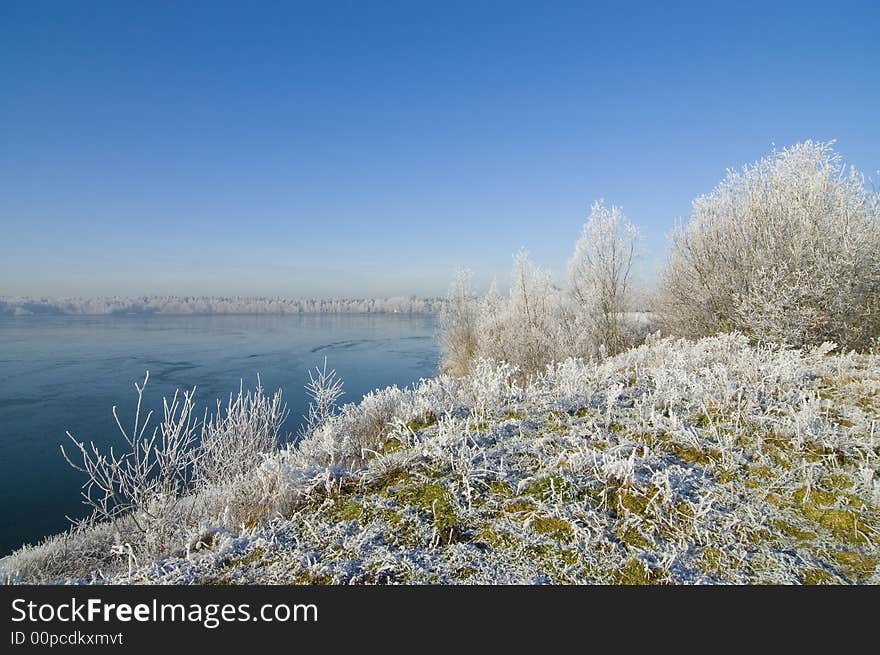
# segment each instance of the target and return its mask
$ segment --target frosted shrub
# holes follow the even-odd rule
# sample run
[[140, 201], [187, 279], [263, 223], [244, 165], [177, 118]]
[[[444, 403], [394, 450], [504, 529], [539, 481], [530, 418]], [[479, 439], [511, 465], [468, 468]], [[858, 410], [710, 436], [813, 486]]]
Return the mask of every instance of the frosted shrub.
[[481, 358], [474, 365], [472, 374], [468, 378], [471, 394], [470, 398], [473, 411], [477, 416], [485, 416], [503, 406], [509, 405], [518, 392], [518, 388], [515, 381], [516, 368], [505, 362], [496, 362]]
[[587, 381], [590, 379], [593, 365], [587, 364], [581, 359], [572, 357], [548, 367], [545, 373], [538, 381], [537, 387], [544, 390], [557, 401], [565, 402], [569, 405], [581, 407], [589, 404], [593, 392]]
[[365, 459], [368, 455], [367, 451], [378, 449], [381, 445], [383, 438], [392, 424], [395, 418], [408, 418], [406, 409], [409, 405], [409, 393], [395, 386], [377, 389], [365, 394], [360, 403], [345, 406], [343, 415], [346, 420], [344, 433], [350, 436], [355, 451], [351, 453], [353, 459]]
[[387, 434], [398, 420], [409, 421], [419, 414], [412, 401], [413, 392], [392, 386], [382, 389], [378, 389], [365, 394], [360, 402], [345, 404], [327, 420], [309, 433], [299, 444], [299, 451], [312, 461], [325, 465], [346, 467], [360, 464], [381, 448]]
[[62, 455], [72, 467], [86, 474], [87, 478], [82, 491], [83, 502], [92, 509], [94, 519], [113, 520], [123, 515], [130, 519], [140, 531], [146, 532], [153, 523], [160, 521], [191, 483], [190, 472], [199, 455], [194, 445], [198, 436], [197, 425], [193, 411], [193, 391], [181, 395], [176, 391], [170, 402], [167, 398], [163, 400], [164, 417], [162, 423], [150, 429], [151, 411], [144, 418], [141, 413], [144, 388], [150, 379], [148, 371], [143, 383], [134, 385], [138, 399], [133, 424], [130, 429], [124, 428], [114, 405], [112, 412], [127, 447], [125, 452], [118, 454], [111, 448], [108, 454], [101, 453], [92, 441], [88, 446], [78, 441], [68, 432], [68, 436], [78, 449], [82, 464], [75, 463], [61, 445]]
[[466, 374], [471, 361], [477, 350], [477, 318], [476, 297], [472, 287], [472, 273], [467, 270], [461, 270], [457, 274], [450, 288], [446, 303], [441, 312], [440, 318], [441, 336], [441, 347], [443, 354], [443, 369], [452, 375], [461, 376]]
[[413, 394], [413, 409], [417, 414], [422, 415], [433, 412], [452, 413], [457, 405], [461, 402], [461, 391], [462, 381], [444, 374], [436, 377], [420, 380]]
[[242, 385], [236, 396], [231, 395], [224, 409], [218, 399], [216, 415], [206, 416], [201, 433], [200, 446], [196, 454], [195, 469], [196, 483], [204, 486], [231, 480], [252, 470], [259, 462], [262, 454], [274, 451], [278, 445], [281, 428], [288, 415], [286, 405], [282, 400], [282, 390], [276, 391], [271, 397], [266, 395], [260, 382], [254, 391], [245, 391]]
[[300, 437], [306, 437], [312, 432], [322, 426], [332, 417], [337, 402], [344, 394], [342, 380], [338, 378], [335, 369], [327, 370], [327, 360], [325, 356], [323, 368], [315, 367], [314, 372], [309, 371], [309, 383], [305, 385], [308, 394], [311, 398], [308, 409], [307, 422], [300, 432]]
[[277, 448], [279, 431], [287, 415], [286, 404], [282, 402], [280, 390], [268, 398], [259, 384], [255, 391], [240, 390], [224, 407], [218, 402], [216, 415], [205, 413], [201, 420], [194, 412], [194, 390], [182, 393], [176, 391], [171, 399], [163, 398], [163, 417], [160, 424], [150, 427], [152, 412], [142, 415], [143, 391], [150, 378], [147, 372], [143, 384], [134, 384], [138, 399], [132, 428], [124, 428], [114, 405], [113, 414], [127, 448], [120, 453], [111, 448], [105, 454], [92, 442], [87, 445], [67, 434], [78, 450], [80, 462], [73, 461], [62, 445], [62, 454], [69, 464], [86, 475], [82, 493], [84, 503], [92, 509], [92, 515], [84, 524], [108, 520], [137, 547], [160, 553], [179, 528], [180, 515], [192, 510], [199, 494], [228, 483], [251, 471], [259, 464], [261, 455]]
[[815, 344], [831, 339], [846, 348], [868, 349], [880, 334], [880, 218], [877, 194], [866, 190], [863, 177], [854, 170], [847, 171], [830, 143], [805, 142], [774, 153], [740, 172], [732, 171], [712, 193], [695, 199], [690, 222], [674, 234], [670, 259], [664, 275], [659, 306], [669, 331], [693, 338], [736, 329], [756, 340], [783, 342], [796, 346]]

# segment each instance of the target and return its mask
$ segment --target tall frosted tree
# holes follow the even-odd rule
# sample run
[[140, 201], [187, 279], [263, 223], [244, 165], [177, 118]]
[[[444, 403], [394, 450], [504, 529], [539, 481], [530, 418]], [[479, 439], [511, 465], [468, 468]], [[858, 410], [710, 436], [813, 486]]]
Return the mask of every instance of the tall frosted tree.
[[574, 253], [568, 264], [569, 293], [575, 304], [574, 317], [587, 342], [578, 348], [614, 354], [631, 345], [626, 323], [626, 313], [632, 306], [632, 269], [639, 233], [618, 207], [608, 208], [600, 201], [593, 204], [590, 215], [575, 246]]

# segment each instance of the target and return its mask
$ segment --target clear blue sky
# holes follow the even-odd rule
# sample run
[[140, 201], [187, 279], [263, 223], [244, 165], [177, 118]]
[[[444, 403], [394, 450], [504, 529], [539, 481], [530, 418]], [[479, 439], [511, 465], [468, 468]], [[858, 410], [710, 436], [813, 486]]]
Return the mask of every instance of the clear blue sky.
[[845, 159], [875, 179], [880, 163], [880, 2], [557, 3], [405, 2], [293, 3], [271, 2], [0, 2], [0, 8], [0, 295], [206, 294], [379, 295], [443, 293], [456, 266], [471, 266], [481, 282], [508, 275], [512, 252], [524, 246], [559, 278], [594, 198], [620, 205], [644, 234], [644, 269], [649, 277], [663, 257], [669, 228], [689, 211], [692, 198], [713, 188], [728, 167], [753, 161], [777, 147], [805, 139], [836, 140]]

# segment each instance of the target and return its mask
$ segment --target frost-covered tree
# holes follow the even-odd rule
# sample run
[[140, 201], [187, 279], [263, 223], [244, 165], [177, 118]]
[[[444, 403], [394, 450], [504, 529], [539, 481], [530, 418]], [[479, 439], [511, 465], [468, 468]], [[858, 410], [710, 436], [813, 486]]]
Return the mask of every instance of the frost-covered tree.
[[339, 298], [335, 299], [225, 296], [221, 297], [198, 297], [156, 296], [126, 297], [114, 296], [98, 298], [60, 298], [0, 297], [0, 315], [62, 314], [89, 315], [126, 314], [130, 313], [186, 315], [193, 314], [262, 314], [281, 315], [311, 313], [383, 313], [406, 314], [433, 314], [439, 312], [443, 301], [437, 298], [420, 298], [415, 296], [383, 298]]
[[575, 304], [574, 319], [579, 329], [578, 341], [587, 343], [574, 348], [581, 350], [588, 348], [595, 350], [602, 348], [610, 354], [618, 353], [631, 344], [631, 335], [627, 327], [626, 316], [632, 305], [631, 273], [639, 233], [618, 207], [606, 208], [600, 200], [593, 204], [589, 218], [582, 231], [568, 265], [569, 292]]
[[508, 298], [504, 296], [498, 291], [497, 282], [493, 279], [488, 291], [480, 299], [477, 309], [478, 313], [477, 330], [477, 351], [483, 358], [499, 361], [511, 361], [509, 309]]
[[557, 357], [558, 332], [561, 326], [558, 320], [559, 295], [558, 290], [554, 288], [550, 274], [532, 263], [526, 250], [521, 250], [514, 258], [508, 307], [507, 323], [509, 332], [507, 345], [509, 352], [507, 361], [517, 366], [525, 373], [542, 371], [547, 365], [555, 361]]
[[477, 321], [478, 315], [476, 297], [472, 283], [473, 273], [465, 268], [457, 271], [448, 293], [447, 300], [441, 312], [440, 321], [441, 348], [443, 355], [443, 370], [453, 376], [461, 376], [466, 374], [477, 352]]
[[797, 346], [816, 344], [829, 339], [849, 348], [869, 348], [880, 336], [880, 216], [877, 192], [866, 190], [863, 176], [854, 169], [847, 169], [831, 143], [807, 141], [774, 153], [739, 172], [731, 170], [714, 192], [695, 199], [690, 223], [674, 232], [670, 258], [663, 277], [659, 308], [670, 332], [695, 337], [736, 329], [757, 340], [784, 342]]
[[535, 265], [524, 250], [514, 256], [509, 293], [505, 296], [499, 293], [494, 283], [487, 294], [478, 299], [472, 285], [472, 274], [468, 271], [459, 272], [451, 286], [449, 295], [441, 317], [441, 343], [443, 350], [443, 370], [451, 375], [462, 376], [471, 372], [474, 363], [480, 358], [509, 362], [525, 375], [540, 372], [560, 355], [561, 303], [561, 292], [553, 286], [550, 274]]
[[639, 333], [645, 333], [645, 323], [637, 326], [630, 315], [632, 290], [631, 272], [638, 232], [617, 207], [609, 209], [596, 202], [577, 242], [569, 267], [569, 288], [555, 286], [549, 272], [534, 264], [524, 249], [514, 256], [508, 295], [499, 293], [494, 282], [488, 292], [478, 300], [471, 285], [471, 278], [459, 276], [454, 282], [442, 317], [441, 330], [444, 352], [444, 371], [454, 375], [464, 375], [472, 371], [473, 366], [480, 358], [511, 364], [522, 379], [541, 374], [551, 365], [572, 356], [588, 359], [618, 352], [635, 343]]

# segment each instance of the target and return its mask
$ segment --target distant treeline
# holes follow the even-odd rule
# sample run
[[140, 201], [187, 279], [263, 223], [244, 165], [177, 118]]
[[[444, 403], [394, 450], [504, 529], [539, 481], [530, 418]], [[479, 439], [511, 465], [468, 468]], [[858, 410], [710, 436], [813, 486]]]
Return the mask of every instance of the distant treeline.
[[444, 300], [440, 298], [401, 297], [381, 298], [347, 298], [335, 299], [303, 298], [299, 299], [283, 298], [230, 296], [226, 297], [172, 296], [113, 297], [94, 298], [34, 298], [30, 297], [0, 298], [0, 315], [108, 315], [131, 314], [266, 314], [279, 315], [313, 313], [372, 313], [433, 314], [439, 312]]

